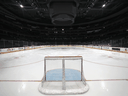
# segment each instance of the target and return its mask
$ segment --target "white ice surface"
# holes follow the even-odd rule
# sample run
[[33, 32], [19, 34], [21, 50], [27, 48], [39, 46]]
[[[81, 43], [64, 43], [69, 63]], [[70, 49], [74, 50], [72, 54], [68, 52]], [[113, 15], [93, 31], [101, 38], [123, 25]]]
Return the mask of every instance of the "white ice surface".
[[[41, 80], [43, 76], [43, 71], [44, 71], [43, 67], [44, 61], [43, 61], [45, 56], [83, 56], [84, 60], [84, 73], [85, 77], [87, 80], [112, 79], [128, 79], [128, 54], [122, 53], [113, 52], [101, 50], [93, 49], [85, 48], [87, 49], [45, 49], [41, 48], [43, 49], [38, 49], [26, 51], [14, 52], [15, 53], [1, 54], [0, 57], [0, 80]], [[128, 96], [128, 81], [89, 81], [87, 82], [90, 88], [88, 92], [84, 94], [81, 95], [84, 96]], [[0, 82], [0, 96], [44, 96], [38, 91], [38, 87], [40, 82]]]

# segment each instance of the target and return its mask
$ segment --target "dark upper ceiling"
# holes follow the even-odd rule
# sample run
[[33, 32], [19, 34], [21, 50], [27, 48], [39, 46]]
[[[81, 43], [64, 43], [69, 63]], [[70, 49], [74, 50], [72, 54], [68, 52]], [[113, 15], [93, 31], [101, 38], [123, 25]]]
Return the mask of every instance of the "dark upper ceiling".
[[[78, 7], [71, 7], [76, 9], [74, 9], [68, 12], [70, 16], [71, 15], [70, 13], [74, 12], [71, 18], [67, 16], [63, 15], [63, 16], [58, 12], [66, 12], [70, 10], [70, 6], [66, 5], [65, 4], [65, 8], [61, 8], [63, 4], [62, 1], [64, 1], [64, 0], [1, 0], [0, 3], [0, 38], [3, 39], [7, 39], [26, 40], [38, 42], [41, 42], [49, 44], [84, 44], [88, 42], [92, 42], [98, 40], [108, 40], [116, 38], [122, 38], [128, 35], [128, 0], [77, 0], [76, 5], [78, 2]], [[54, 13], [55, 17], [56, 15], [55, 19], [61, 18], [68, 19], [66, 18], [72, 19], [73, 17], [74, 21], [73, 23], [69, 25], [53, 24], [52, 20], [54, 20], [54, 18], [50, 15]], [[56, 5], [54, 10], [54, 6], [50, 7], [48, 6], [50, 1], [55, 1], [60, 2], [58, 6]], [[74, 0], [65, 0], [65, 1], [66, 2], [70, 1], [70, 2]], [[76, 6], [75, 4], [72, 6]], [[58, 11], [55, 10], [60, 10]]]

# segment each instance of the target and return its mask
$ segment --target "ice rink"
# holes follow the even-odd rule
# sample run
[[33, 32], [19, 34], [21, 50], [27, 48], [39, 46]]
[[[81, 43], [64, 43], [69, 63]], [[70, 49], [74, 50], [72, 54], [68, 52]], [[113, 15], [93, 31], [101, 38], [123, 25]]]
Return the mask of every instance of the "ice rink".
[[[88, 92], [84, 94], [76, 95], [77, 96], [128, 96], [128, 54], [102, 50], [85, 48], [67, 49], [62, 49], [52, 48], [54, 49], [48, 48], [41, 48], [39, 49], [29, 50], [11, 53], [4, 54], [0, 54], [0, 96], [44, 96], [44, 94], [42, 94], [38, 91], [38, 87], [43, 77], [44, 68], [43, 67], [44, 61], [44, 57], [47, 56], [83, 56], [84, 62], [83, 61], [84, 70], [84, 74], [86, 81], [89, 86], [90, 87]], [[73, 96], [75, 95], [71, 95], [69, 96]], [[60, 95], [55, 95], [58, 96]]]

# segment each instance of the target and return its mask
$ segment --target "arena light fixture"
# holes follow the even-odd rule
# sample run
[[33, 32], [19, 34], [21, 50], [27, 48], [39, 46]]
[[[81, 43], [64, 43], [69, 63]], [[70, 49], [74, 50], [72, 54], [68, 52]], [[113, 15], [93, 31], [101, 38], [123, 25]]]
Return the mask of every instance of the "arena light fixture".
[[24, 7], [21, 3], [20, 6], [22, 9]]
[[105, 4], [103, 4], [102, 7], [103, 8], [107, 5]]

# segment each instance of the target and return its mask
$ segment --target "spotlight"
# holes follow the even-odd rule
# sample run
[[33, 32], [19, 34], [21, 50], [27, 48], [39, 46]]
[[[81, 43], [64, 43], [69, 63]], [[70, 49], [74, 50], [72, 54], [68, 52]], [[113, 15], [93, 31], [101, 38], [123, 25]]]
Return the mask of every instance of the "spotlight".
[[22, 8], [25, 6], [21, 5], [19, 6]]
[[106, 4], [104, 4], [103, 3], [102, 8], [106, 6]]

